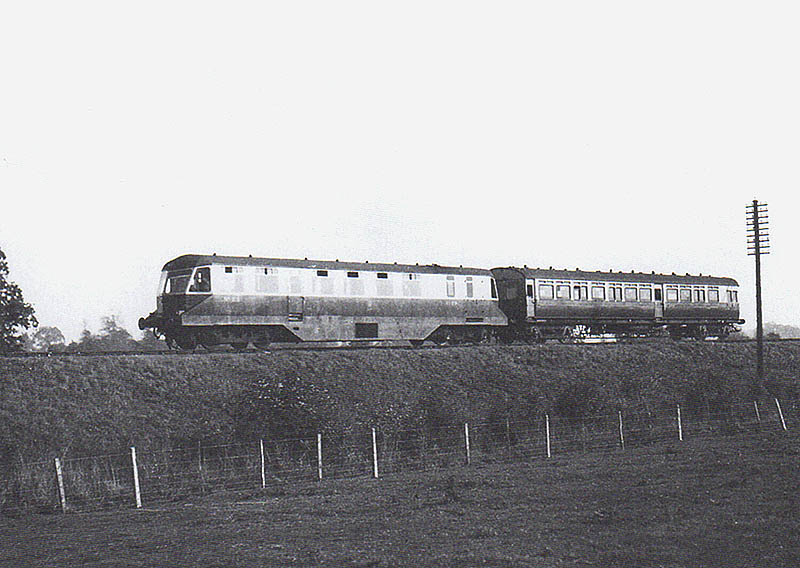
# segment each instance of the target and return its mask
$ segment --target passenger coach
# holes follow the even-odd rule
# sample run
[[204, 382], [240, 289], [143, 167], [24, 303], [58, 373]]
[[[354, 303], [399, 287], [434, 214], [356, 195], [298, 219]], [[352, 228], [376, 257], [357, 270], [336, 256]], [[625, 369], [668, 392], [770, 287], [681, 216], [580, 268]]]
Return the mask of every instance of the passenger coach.
[[156, 311], [138, 321], [141, 329], [151, 328], [171, 345], [190, 350], [199, 343], [205, 346], [228, 344], [240, 349], [251, 343], [262, 347], [272, 342], [406, 340], [417, 346], [426, 338], [436, 342], [481, 341], [492, 336], [492, 328], [508, 324], [505, 315], [500, 311], [492, 272], [484, 269], [430, 265], [406, 265], [194, 255], [184, 255], [166, 263], [162, 270]]
[[738, 283], [731, 278], [651, 273], [596, 272], [507, 267], [491, 270], [497, 282], [500, 306], [509, 319], [509, 329], [512, 337], [524, 339], [544, 339], [554, 337], [567, 339], [588, 335], [613, 334], [617, 336], [646, 336], [667, 333], [674, 338], [687, 337], [703, 338], [711, 336], [723, 337], [739, 329], [735, 326], [744, 322], [739, 318]]

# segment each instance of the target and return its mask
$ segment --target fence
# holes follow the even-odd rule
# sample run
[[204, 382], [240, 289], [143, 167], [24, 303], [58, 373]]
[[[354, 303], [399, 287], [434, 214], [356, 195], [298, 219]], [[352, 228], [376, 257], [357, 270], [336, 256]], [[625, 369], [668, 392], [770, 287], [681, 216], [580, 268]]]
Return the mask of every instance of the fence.
[[154, 451], [131, 451], [83, 458], [66, 458], [22, 464], [0, 486], [0, 507], [45, 511], [79, 511], [146, 506], [186, 500], [199, 495], [226, 490], [266, 490], [279, 493], [289, 485], [310, 484], [328, 479], [389, 476], [400, 472], [439, 469], [464, 464], [531, 461], [578, 454], [618, 452], [631, 448], [706, 439], [711, 437], [760, 434], [768, 432], [787, 432], [793, 425], [790, 418], [797, 416], [795, 403], [783, 408], [777, 399], [732, 404], [717, 412], [677, 407], [669, 410], [627, 410], [609, 414], [571, 418], [542, 414], [530, 419], [515, 419], [511, 416], [496, 421], [384, 432], [371, 428], [356, 437], [333, 433], [319, 434], [309, 439], [256, 440], [251, 442]]

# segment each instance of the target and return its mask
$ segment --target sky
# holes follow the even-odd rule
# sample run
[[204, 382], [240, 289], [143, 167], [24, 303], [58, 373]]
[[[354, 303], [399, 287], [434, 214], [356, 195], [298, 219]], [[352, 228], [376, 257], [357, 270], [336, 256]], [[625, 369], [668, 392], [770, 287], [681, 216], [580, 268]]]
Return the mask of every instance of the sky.
[[792, 2], [463, 2], [350, 2], [43, 2], [35, 0], [4, 5], [0, 28], [0, 246], [8, 256], [11, 279], [19, 284], [42, 325], [59, 327], [70, 341], [85, 328], [97, 331], [102, 317], [115, 314], [137, 336], [136, 321], [153, 310], [160, 268], [184, 252], [490, 267], [516, 265], [712, 274], [737, 278], [746, 329], [755, 322], [753, 258], [746, 256], [745, 206], [755, 198], [769, 204], [772, 250], [763, 260], [764, 321], [800, 325], [799, 281], [800, 205], [800, 97], [798, 5]]

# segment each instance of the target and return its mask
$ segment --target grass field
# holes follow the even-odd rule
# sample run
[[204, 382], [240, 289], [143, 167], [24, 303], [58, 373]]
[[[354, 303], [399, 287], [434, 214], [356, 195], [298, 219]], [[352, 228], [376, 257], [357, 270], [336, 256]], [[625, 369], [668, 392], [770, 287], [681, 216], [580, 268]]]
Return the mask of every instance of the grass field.
[[800, 511], [798, 507], [800, 440], [794, 432], [774, 431], [606, 452], [533, 459], [526, 463], [484, 465], [369, 479], [331, 481], [240, 493], [220, 494], [166, 508], [81, 514], [24, 515], [16, 518], [0, 517], [0, 566], [248, 566], [413, 567], [530, 566], [797, 567], [800, 563]]

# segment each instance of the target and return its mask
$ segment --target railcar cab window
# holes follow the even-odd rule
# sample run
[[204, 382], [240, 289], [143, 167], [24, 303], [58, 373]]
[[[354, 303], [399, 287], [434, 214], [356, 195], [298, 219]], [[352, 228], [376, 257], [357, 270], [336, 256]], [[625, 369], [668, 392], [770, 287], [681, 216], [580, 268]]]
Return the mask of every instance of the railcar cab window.
[[539, 284], [539, 299], [545, 300], [554, 299], [554, 290], [553, 285], [547, 284]]
[[738, 303], [738, 291], [733, 290], [729, 290], [727, 291], [728, 303]]
[[473, 278], [469, 276], [465, 278], [465, 285], [466, 297], [471, 299], [474, 295], [474, 293]]
[[603, 286], [592, 286], [592, 300], [605, 300], [606, 296], [605, 287]]
[[196, 269], [191, 283], [189, 287], [189, 292], [200, 293], [207, 293], [211, 291], [211, 280], [210, 267], [201, 267]]
[[534, 294], [534, 289], [533, 284], [527, 284], [526, 287], [526, 291], [527, 297], [533, 298]]
[[496, 283], [494, 279], [490, 279], [491, 287], [491, 297], [496, 300], [498, 296], [497, 292]]
[[180, 271], [172, 272], [169, 273], [165, 284], [164, 293], [170, 295], [181, 294], [185, 294], [191, 277], [191, 270], [184, 270]]

